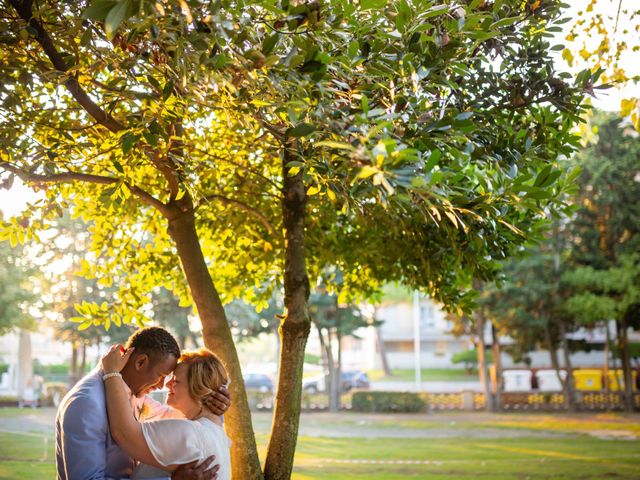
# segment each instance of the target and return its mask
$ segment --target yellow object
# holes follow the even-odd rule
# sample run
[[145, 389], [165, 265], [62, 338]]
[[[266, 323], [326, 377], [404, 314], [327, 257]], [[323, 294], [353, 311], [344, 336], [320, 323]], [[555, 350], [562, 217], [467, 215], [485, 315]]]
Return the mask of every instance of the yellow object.
[[576, 390], [589, 391], [598, 391], [603, 389], [603, 384], [602, 380], [603, 374], [602, 370], [590, 369], [583, 369], [579, 370], [574, 370], [573, 374]]
[[[610, 391], [617, 391], [624, 390], [624, 379], [622, 370], [618, 369], [619, 370], [610, 370], [608, 373], [608, 382]], [[636, 382], [637, 373], [634, 369], [631, 373], [632, 373], [632, 385], [635, 387], [631, 390], [636, 390], [635, 386]]]

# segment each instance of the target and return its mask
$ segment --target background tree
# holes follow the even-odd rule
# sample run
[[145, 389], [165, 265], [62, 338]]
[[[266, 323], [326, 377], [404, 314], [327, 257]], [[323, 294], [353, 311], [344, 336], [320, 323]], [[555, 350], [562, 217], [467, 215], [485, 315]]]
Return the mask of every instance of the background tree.
[[[473, 349], [471, 350], [466, 350], [452, 355], [451, 362], [455, 364], [462, 363], [469, 374], [478, 368], [478, 349]], [[491, 363], [492, 361], [492, 357], [489, 353], [486, 357], [486, 362]]]
[[318, 286], [309, 297], [309, 312], [318, 333], [322, 350], [324, 362], [327, 370], [326, 384], [330, 411], [336, 411], [340, 410], [340, 398], [342, 391], [342, 339], [348, 336], [356, 337], [356, 331], [362, 327], [378, 326], [380, 322], [367, 318], [358, 307], [352, 304], [340, 304], [336, 293], [328, 292], [325, 286]]
[[153, 312], [153, 319], [173, 332], [177, 338], [180, 348], [185, 349], [187, 345], [187, 338], [191, 343], [193, 348], [198, 347], [200, 343], [195, 333], [190, 330], [189, 323], [189, 315], [192, 309], [180, 305], [180, 299], [170, 291], [162, 286], [151, 293], [151, 301]]
[[565, 281], [575, 288], [575, 294], [567, 301], [566, 310], [575, 317], [594, 322], [601, 322], [612, 319], [616, 321], [617, 339], [622, 356], [622, 367], [625, 380], [625, 401], [627, 409], [632, 407], [632, 387], [630, 362], [628, 352], [628, 329], [640, 327], [640, 258], [638, 254], [640, 247], [640, 207], [636, 201], [640, 193], [638, 157], [640, 153], [640, 144], [634, 131], [613, 115], [601, 113], [593, 118], [598, 131], [596, 141], [579, 152], [576, 158], [582, 170], [579, 180], [578, 209], [570, 231], [573, 246], [570, 259], [570, 268], [564, 276]]
[[35, 321], [33, 314], [29, 312], [29, 306], [35, 304], [38, 298], [37, 291], [34, 287], [33, 277], [36, 273], [36, 269], [26, 263], [29, 257], [24, 254], [25, 248], [18, 245], [11, 246], [5, 242], [0, 242], [0, 336], [17, 329], [31, 330], [35, 327]]
[[545, 208], [564, 208], [555, 198], [566, 188], [557, 157], [569, 154], [577, 140], [569, 133], [580, 112], [581, 93], [595, 82], [599, 73], [583, 72], [572, 86], [567, 75], [557, 74], [549, 54], [548, 31], [559, 20], [560, 2], [457, 5], [377, 1], [294, 4], [269, 1], [178, 4], [94, 1], [90, 4], [10, 0], [2, 15], [0, 157], [5, 179], [16, 176], [36, 188], [46, 189], [46, 200], [27, 209], [19, 224], [7, 223], [3, 227], [6, 237], [30, 236], [47, 227], [60, 208], [71, 208], [77, 216], [92, 220], [93, 261], [85, 273], [118, 287], [109, 303], [81, 307], [85, 325], [137, 320], [154, 286], [162, 285], [196, 306], [203, 328], [204, 344], [221, 355], [231, 373], [234, 402], [225, 422], [233, 440], [233, 475], [258, 479], [261, 474], [238, 360], [223, 305], [236, 297], [264, 306], [276, 284], [284, 285], [285, 314], [281, 324], [282, 348], [274, 419], [265, 468], [267, 478], [290, 477], [297, 433], [304, 348], [310, 325], [307, 304], [309, 288], [328, 264], [344, 272], [344, 296], [369, 295], [385, 280], [402, 280], [452, 308], [469, 309], [473, 295], [469, 289], [471, 278], [491, 279], [502, 260], [538, 231]]

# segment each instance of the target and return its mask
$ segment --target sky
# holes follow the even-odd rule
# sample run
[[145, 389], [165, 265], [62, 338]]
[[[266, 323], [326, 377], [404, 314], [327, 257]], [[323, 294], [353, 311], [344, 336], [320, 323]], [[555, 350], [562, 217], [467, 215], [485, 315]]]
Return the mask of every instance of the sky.
[[[34, 193], [21, 182], [16, 180], [10, 190], [0, 189], [0, 209], [6, 218], [19, 214], [25, 207], [27, 203], [35, 201], [39, 196]], [[598, 97], [592, 101], [596, 108], [609, 111], [619, 111], [621, 99], [640, 95], [640, 86], [629, 84], [624, 89], [616, 88], [598, 92]], [[629, 52], [623, 60], [623, 65], [629, 76], [640, 75], [640, 54]], [[608, 15], [615, 15], [618, 7], [618, 0], [599, 0], [594, 9]], [[570, 7], [565, 14], [571, 18], [577, 18], [579, 11], [584, 9], [589, 0], [564, 0]], [[626, 36], [637, 34], [629, 23], [623, 21], [618, 24], [616, 39], [620, 41], [625, 39], [624, 29], [630, 31]], [[621, 0], [621, 8], [638, 8], [638, 0]], [[567, 69], [566, 63], [557, 52], [557, 62], [561, 69]], [[556, 43], [563, 43], [568, 31], [563, 32], [559, 35]], [[574, 22], [569, 22], [563, 25], [567, 29]], [[622, 14], [620, 18], [625, 19]]]

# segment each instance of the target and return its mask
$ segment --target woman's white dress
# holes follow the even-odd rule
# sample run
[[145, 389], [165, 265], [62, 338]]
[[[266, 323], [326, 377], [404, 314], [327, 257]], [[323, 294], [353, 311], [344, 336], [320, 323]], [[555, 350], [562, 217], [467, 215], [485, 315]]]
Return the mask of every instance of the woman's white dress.
[[[202, 417], [194, 421], [185, 419], [164, 419], [155, 421], [141, 422], [142, 431], [151, 452], [158, 463], [164, 466], [189, 463], [196, 460], [200, 463], [212, 454], [216, 456], [214, 463], [220, 465], [217, 480], [230, 480], [231, 476], [230, 457], [230, 441], [222, 427], [206, 418]], [[156, 467], [140, 463], [131, 476], [131, 480], [169, 478], [169, 473]]]

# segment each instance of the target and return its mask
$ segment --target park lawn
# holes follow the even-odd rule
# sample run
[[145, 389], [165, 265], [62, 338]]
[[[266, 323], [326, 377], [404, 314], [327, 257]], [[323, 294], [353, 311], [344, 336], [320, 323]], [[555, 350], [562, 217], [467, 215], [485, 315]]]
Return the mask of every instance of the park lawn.
[[[578, 436], [574, 438], [469, 439], [463, 437], [431, 439], [391, 439], [300, 437], [298, 445], [293, 480], [348, 479], [390, 480], [408, 478], [440, 477], [450, 479], [468, 479], [475, 478], [498, 479], [527, 478], [532, 479], [589, 479], [604, 478], [635, 479], [640, 471], [640, 441], [602, 440], [587, 436]], [[42, 462], [33, 459], [41, 458], [43, 442], [23, 441], [22, 436], [0, 432], [0, 480], [18, 479], [33, 480], [54, 477], [53, 446], [51, 441], [47, 460]], [[262, 447], [266, 444], [266, 435], [261, 434], [257, 438]], [[425, 464], [410, 464], [415, 461], [429, 462]], [[30, 459], [21, 462], [18, 458]], [[264, 457], [264, 447], [260, 455]]]
[[[430, 381], [479, 381], [476, 371], [470, 374], [466, 369], [455, 369], [421, 369], [421, 381], [427, 382]], [[381, 382], [388, 381], [402, 381], [411, 382], [415, 381], [415, 370], [411, 369], [394, 369], [391, 376], [385, 376], [383, 370], [371, 370], [367, 372], [371, 381]]]
[[[294, 480], [346, 479], [389, 480], [409, 478], [484, 479], [594, 479], [599, 478], [640, 479], [640, 438], [638, 434], [638, 417], [621, 414], [578, 415], [558, 414], [486, 414], [400, 415], [364, 415], [344, 414], [306, 414], [302, 421], [313, 429], [324, 427], [322, 436], [301, 436], [298, 443], [293, 476]], [[17, 417], [14, 409], [0, 409], [0, 480], [18, 479], [31, 480], [55, 477], [53, 427], [49, 431], [13, 433], [2, 430], [2, 418]], [[455, 436], [436, 438], [375, 438], [367, 428], [386, 430], [392, 422], [401, 433], [430, 427], [449, 428]], [[256, 429], [261, 456], [264, 460], [270, 413], [257, 414]], [[624, 440], [611, 436], [606, 440], [592, 434], [611, 431], [630, 432], [632, 440]], [[491, 437], [481, 437], [468, 435], [474, 421], [477, 430], [488, 427], [495, 430]], [[500, 430], [520, 429], [524, 436], [515, 438], [500, 437]], [[541, 430], [549, 431], [549, 435], [541, 435]]]
[[[296, 456], [294, 479], [298, 480], [351, 478], [388, 479], [444, 477], [448, 479], [465, 478], [509, 479], [518, 478], [540, 479], [547, 478], [586, 479], [606, 478], [635, 479], [640, 471], [640, 441], [601, 440], [585, 436], [575, 438], [469, 439], [465, 438], [423, 439], [301, 438]], [[410, 464], [416, 461], [421, 461], [427, 464]]]

